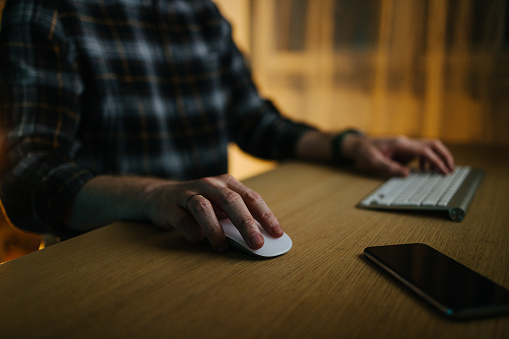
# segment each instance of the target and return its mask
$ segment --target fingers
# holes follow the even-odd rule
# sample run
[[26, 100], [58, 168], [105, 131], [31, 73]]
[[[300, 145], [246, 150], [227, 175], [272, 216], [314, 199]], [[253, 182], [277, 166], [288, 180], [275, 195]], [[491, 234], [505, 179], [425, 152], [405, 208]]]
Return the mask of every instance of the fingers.
[[261, 225], [269, 235], [276, 238], [281, 237], [284, 233], [284, 232], [279, 222], [262, 197], [255, 191], [239, 182], [235, 178], [231, 177], [231, 180], [228, 181], [229, 188], [236, 192], [238, 192], [249, 211], [253, 216]]
[[169, 202], [166, 195], [158, 195], [149, 214], [149, 219], [162, 229], [170, 229], [175, 228], [190, 242], [197, 243], [203, 240], [204, 236], [203, 231], [194, 218], [185, 210], [175, 205], [169, 204]]
[[407, 147], [406, 152], [410, 152], [414, 156], [418, 156], [420, 161], [421, 168], [425, 168], [427, 163], [432, 168], [437, 170], [444, 174], [448, 174], [454, 170], [454, 162], [452, 154], [449, 151], [439, 140], [415, 140], [407, 139], [407, 145], [403, 145], [399, 147]]
[[434, 153], [438, 155], [439, 159], [438, 159], [441, 165], [445, 165], [443, 166], [447, 171], [443, 173], [448, 173], [454, 171], [454, 158], [445, 145], [441, 142], [437, 140], [433, 140], [429, 142], [431, 147], [434, 152]]
[[198, 181], [204, 196], [212, 202], [216, 209], [222, 210], [237, 228], [248, 245], [252, 248], [256, 249], [262, 247], [264, 242], [263, 237], [256, 223], [255, 219], [259, 221], [268, 234], [274, 237], [280, 237], [284, 233], [277, 219], [259, 194], [241, 183], [233, 177], [229, 175], [222, 175], [222, 176], [211, 178], [205, 178]]
[[407, 176], [410, 170], [404, 165], [414, 158], [419, 158], [421, 168], [429, 167], [437, 170], [445, 174], [452, 172], [454, 169], [454, 160], [452, 155], [447, 148], [439, 140], [417, 140], [404, 137], [397, 138], [377, 139], [364, 138], [358, 141], [357, 152], [355, 153], [354, 160], [358, 169], [372, 172], [376, 172], [393, 176]]
[[228, 246], [221, 226], [215, 214], [214, 209], [210, 201], [200, 194], [192, 194], [186, 202], [187, 211], [191, 214], [202, 233], [209, 241], [214, 250], [219, 251], [225, 250]]
[[[181, 184], [178, 190], [176, 201], [181, 210], [192, 218], [204, 237], [208, 239], [214, 249], [220, 251], [228, 248], [224, 233], [219, 221], [222, 217], [228, 217], [237, 228], [249, 247], [256, 249], [263, 247], [264, 240], [256, 222], [258, 220], [267, 233], [274, 237], [280, 237], [284, 233], [277, 219], [259, 194], [241, 183], [230, 175], [224, 175], [216, 177], [205, 178]], [[189, 230], [184, 230], [179, 226], [175, 226], [188, 238], [196, 237], [196, 229], [189, 235], [184, 234]]]
[[197, 243], [201, 242], [204, 238], [204, 234], [202, 230], [197, 223], [194, 218], [190, 216], [187, 212], [181, 209], [177, 208], [174, 213], [175, 214], [176, 221], [172, 223], [174, 224], [176, 229], [183, 235], [185, 239], [192, 243]]
[[397, 176], [406, 176], [408, 173], [408, 169], [401, 164], [393, 160], [391, 151], [389, 147], [390, 143], [390, 139], [370, 139], [367, 138], [363, 139], [359, 139], [359, 143], [354, 154], [353, 158], [356, 168], [361, 171], [377, 173], [382, 175]]

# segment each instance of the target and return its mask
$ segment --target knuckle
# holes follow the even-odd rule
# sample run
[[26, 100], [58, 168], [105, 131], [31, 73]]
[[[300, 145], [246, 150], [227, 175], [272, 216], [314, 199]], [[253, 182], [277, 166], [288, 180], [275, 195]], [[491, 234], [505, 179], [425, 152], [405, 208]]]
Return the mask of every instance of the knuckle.
[[258, 232], [258, 228], [256, 224], [254, 219], [249, 217], [245, 217], [240, 220], [238, 226], [239, 226], [239, 230], [245, 230], [246, 233]]
[[197, 181], [199, 185], [208, 186], [210, 186], [215, 185], [215, 181], [214, 178], [210, 177], [204, 177], [197, 180]]
[[231, 174], [225, 173], [227, 174], [223, 174], [219, 176], [220, 179], [225, 182], [229, 182], [233, 180], [235, 180], [235, 179]]
[[220, 176], [221, 179], [227, 184], [229, 184], [233, 182], [237, 182], [238, 181], [235, 177], [230, 174], [227, 173]]
[[409, 138], [403, 135], [400, 135], [396, 137], [395, 140], [397, 144], [406, 144], [408, 142]]
[[273, 220], [275, 219], [275, 215], [271, 212], [273, 211], [268, 210], [263, 212], [262, 212], [260, 217], [262, 218], [260, 219], [267, 220]]
[[204, 198], [194, 198], [196, 199], [192, 199], [189, 203], [189, 208], [196, 212], [200, 214], [205, 213], [211, 209], [212, 205], [209, 200], [208, 200]]
[[430, 142], [431, 145], [435, 147], [437, 147], [441, 145], [442, 144], [440, 140], [436, 139], [431, 139]]
[[247, 203], [251, 204], [255, 204], [260, 202], [264, 200], [263, 199], [261, 195], [258, 192], [251, 190], [244, 195], [244, 199]]
[[204, 232], [206, 237], [210, 239], [215, 239], [220, 237], [222, 233], [222, 229], [220, 225], [218, 224], [212, 224], [207, 227], [203, 228], [203, 232]]
[[239, 194], [231, 190], [227, 189], [225, 189], [221, 194], [222, 201], [225, 206], [229, 206], [238, 203], [240, 196]]

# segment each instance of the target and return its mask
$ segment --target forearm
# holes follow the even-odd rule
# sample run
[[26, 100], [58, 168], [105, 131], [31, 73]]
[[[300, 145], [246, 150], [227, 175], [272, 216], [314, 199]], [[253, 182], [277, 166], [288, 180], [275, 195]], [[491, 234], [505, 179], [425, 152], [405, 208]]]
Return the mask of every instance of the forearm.
[[342, 139], [340, 145], [337, 145], [337, 149], [334, 149], [333, 143], [335, 138], [338, 136], [338, 133], [331, 133], [314, 130], [304, 133], [297, 143], [296, 148], [296, 154], [298, 158], [304, 159], [328, 161], [332, 161], [339, 156], [340, 157], [346, 159], [353, 159], [359, 146], [359, 141], [365, 138], [355, 133], [346, 133]]
[[121, 176], [101, 175], [90, 180], [81, 188], [69, 209], [64, 217], [64, 221], [72, 231], [82, 232], [94, 229], [116, 221], [125, 220], [141, 221], [149, 219], [148, 214], [148, 207], [150, 192], [157, 186], [164, 183], [169, 183], [169, 181], [157, 178], [130, 176]]
[[298, 158], [302, 159], [315, 160], [330, 161], [333, 159], [332, 142], [335, 134], [313, 130], [308, 132], [304, 133], [298, 141], [296, 147], [296, 154]]
[[301, 159], [318, 160], [332, 160], [332, 139], [334, 138], [334, 134], [317, 131], [310, 131], [305, 133], [304, 133], [297, 143], [296, 149], [296, 153], [297, 157]]

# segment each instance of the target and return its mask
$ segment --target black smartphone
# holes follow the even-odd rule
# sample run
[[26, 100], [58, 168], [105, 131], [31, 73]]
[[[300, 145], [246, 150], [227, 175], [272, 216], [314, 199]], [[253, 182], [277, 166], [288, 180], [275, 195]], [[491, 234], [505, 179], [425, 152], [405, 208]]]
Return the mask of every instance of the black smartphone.
[[496, 315], [509, 314], [509, 290], [499, 285], [429, 246], [424, 244], [415, 243], [413, 244], [405, 244], [369, 247], [364, 250], [364, 255], [402, 282], [408, 287], [434, 306], [446, 317], [456, 319], [465, 319]]

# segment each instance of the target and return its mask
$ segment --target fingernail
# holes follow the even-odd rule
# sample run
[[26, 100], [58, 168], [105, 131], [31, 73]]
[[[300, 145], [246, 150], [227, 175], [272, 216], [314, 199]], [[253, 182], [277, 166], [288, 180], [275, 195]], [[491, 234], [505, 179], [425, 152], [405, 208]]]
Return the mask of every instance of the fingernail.
[[263, 240], [262, 236], [256, 233], [252, 235], [251, 236], [249, 240], [250, 242], [250, 247], [255, 248], [261, 248], [259, 247], [263, 246]]
[[272, 227], [271, 230], [273, 234], [281, 236], [284, 232], [280, 225], [276, 225]]

